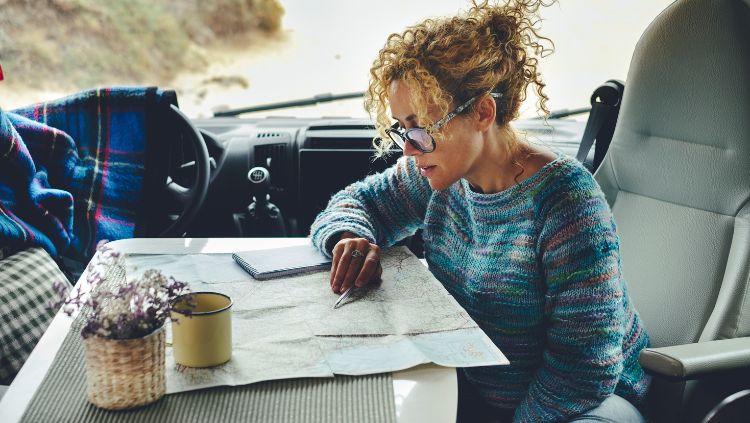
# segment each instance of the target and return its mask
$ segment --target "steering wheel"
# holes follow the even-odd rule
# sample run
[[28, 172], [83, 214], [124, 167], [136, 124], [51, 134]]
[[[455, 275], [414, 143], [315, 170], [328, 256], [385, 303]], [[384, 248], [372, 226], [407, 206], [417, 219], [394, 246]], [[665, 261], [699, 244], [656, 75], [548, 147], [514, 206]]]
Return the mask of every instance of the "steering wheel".
[[196, 216], [207, 194], [210, 176], [210, 159], [206, 143], [200, 131], [196, 129], [185, 115], [174, 105], [170, 105], [177, 124], [182, 133], [186, 134], [194, 153], [195, 160], [194, 164], [195, 176], [193, 185], [187, 188], [179, 184], [168, 176], [165, 188], [166, 195], [174, 202], [180, 205], [181, 211], [177, 218], [159, 233], [158, 237], [181, 237], [191, 222]]

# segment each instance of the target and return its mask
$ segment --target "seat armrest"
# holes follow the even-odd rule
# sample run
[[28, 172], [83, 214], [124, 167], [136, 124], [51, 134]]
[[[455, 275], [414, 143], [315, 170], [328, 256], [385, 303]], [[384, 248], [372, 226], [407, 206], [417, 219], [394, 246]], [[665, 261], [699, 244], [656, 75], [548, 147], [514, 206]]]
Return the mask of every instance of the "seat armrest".
[[639, 362], [646, 371], [653, 374], [680, 379], [693, 379], [700, 376], [745, 367], [750, 367], [750, 337], [737, 338], [696, 343], [657, 348], [646, 348], [640, 353]]

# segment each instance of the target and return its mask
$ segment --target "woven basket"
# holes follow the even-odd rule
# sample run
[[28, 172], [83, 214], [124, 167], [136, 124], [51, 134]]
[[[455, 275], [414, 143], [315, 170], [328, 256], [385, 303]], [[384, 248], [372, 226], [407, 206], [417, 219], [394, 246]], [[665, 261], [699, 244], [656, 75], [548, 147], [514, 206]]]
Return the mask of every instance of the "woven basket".
[[98, 407], [111, 410], [131, 408], [145, 405], [160, 399], [165, 393], [165, 329], [163, 327], [148, 335], [138, 339], [116, 340], [92, 336], [84, 340], [86, 364], [87, 390], [89, 401]]

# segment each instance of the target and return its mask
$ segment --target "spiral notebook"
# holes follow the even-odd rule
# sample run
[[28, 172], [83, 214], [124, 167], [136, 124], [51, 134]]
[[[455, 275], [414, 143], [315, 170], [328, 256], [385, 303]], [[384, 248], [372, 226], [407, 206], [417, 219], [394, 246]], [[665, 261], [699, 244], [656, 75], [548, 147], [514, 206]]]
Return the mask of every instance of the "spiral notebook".
[[310, 271], [330, 269], [331, 259], [327, 257], [310, 245], [297, 246], [262, 250], [239, 252], [232, 254], [233, 259], [245, 270], [256, 279], [263, 280]]

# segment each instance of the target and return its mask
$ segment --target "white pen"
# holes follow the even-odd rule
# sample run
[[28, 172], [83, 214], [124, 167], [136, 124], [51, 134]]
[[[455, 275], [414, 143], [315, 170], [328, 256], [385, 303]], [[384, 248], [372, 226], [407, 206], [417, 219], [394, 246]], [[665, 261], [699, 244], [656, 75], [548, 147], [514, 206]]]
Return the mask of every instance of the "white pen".
[[354, 287], [354, 285], [352, 285], [340, 296], [333, 306], [333, 310], [339, 307], [343, 301], [347, 299], [351, 293]]

